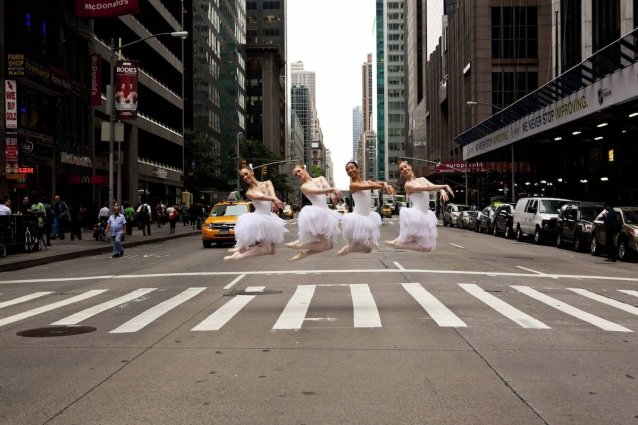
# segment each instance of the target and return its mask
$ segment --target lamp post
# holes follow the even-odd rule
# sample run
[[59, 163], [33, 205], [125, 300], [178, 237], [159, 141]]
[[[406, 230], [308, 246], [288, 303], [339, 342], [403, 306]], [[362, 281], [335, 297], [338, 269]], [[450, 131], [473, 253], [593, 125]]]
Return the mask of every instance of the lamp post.
[[[240, 143], [240, 137], [244, 134], [241, 131], [236, 134], [236, 163], [235, 168], [237, 173], [239, 173], [240, 150], [239, 151]], [[241, 190], [239, 174], [237, 174], [237, 183], [236, 188], [238, 192]]]
[[[114, 170], [114, 138], [115, 116], [115, 90], [114, 86], [115, 82], [115, 61], [116, 51], [152, 38], [167, 35], [184, 39], [188, 37], [188, 31], [176, 31], [174, 32], [169, 32], [153, 34], [148, 36], [120, 46], [116, 50], [115, 43], [115, 39], [111, 38], [109, 47], [110, 57], [110, 81], [109, 90], [107, 90], [107, 97], [109, 117], [109, 185], [108, 191], [109, 201], [109, 206], [112, 207], [114, 199], [114, 180], [113, 176]], [[118, 173], [118, 198], [121, 198], [121, 169]], [[118, 151], [118, 163], [120, 162], [119, 153]]]
[[[514, 147], [514, 143], [511, 143], [511, 200], [513, 204], [515, 201], [515, 174]], [[502, 111], [504, 108], [498, 106], [483, 102], [473, 101], [466, 101], [467, 106], [476, 106], [480, 104], [490, 106], [497, 109], [498, 111]]]

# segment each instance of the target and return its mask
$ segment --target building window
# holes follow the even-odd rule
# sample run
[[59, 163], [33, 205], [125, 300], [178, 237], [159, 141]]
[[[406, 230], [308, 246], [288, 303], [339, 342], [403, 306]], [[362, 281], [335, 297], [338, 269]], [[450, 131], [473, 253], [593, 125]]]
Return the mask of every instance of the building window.
[[280, 1], [265, 1], [263, 4], [263, 9], [265, 10], [276, 9], [280, 9]]
[[493, 114], [504, 108], [538, 88], [538, 72], [496, 72], [492, 74], [492, 94]]
[[247, 1], [246, 4], [246, 10], [256, 10], [257, 8], [257, 2], [253, 1]]
[[533, 58], [537, 57], [538, 49], [538, 30], [537, 7], [492, 7], [492, 54], [494, 58]]
[[266, 36], [279, 36], [280, 34], [280, 29], [278, 28], [267, 28], [263, 29], [263, 35]]

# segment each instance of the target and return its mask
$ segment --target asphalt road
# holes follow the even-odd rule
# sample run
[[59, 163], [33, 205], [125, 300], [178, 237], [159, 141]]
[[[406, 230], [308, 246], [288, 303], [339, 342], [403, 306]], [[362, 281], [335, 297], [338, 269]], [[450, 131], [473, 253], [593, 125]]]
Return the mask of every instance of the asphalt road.
[[[126, 249], [125, 258], [113, 259], [106, 253], [0, 274], [0, 424], [521, 424], [638, 424], [638, 263], [605, 263], [604, 258], [440, 226], [437, 251], [425, 254], [380, 247], [377, 252], [336, 257], [336, 249], [292, 263], [286, 261], [294, 252], [282, 246], [274, 256], [253, 258], [237, 263], [223, 263], [226, 248], [204, 249], [196, 236]], [[17, 332], [52, 326], [90, 326], [96, 331], [77, 335], [50, 337], [22, 337]], [[392, 239], [398, 230], [397, 218], [383, 221], [382, 239]], [[289, 223], [291, 241], [296, 231], [295, 220]]]

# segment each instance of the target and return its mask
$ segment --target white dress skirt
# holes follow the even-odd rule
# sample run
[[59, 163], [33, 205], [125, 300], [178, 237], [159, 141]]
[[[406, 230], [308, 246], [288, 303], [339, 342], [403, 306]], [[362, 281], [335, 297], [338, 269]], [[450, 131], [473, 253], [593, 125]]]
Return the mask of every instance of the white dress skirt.
[[377, 212], [371, 211], [371, 190], [361, 190], [353, 193], [354, 207], [353, 212], [345, 215], [342, 219], [343, 234], [345, 239], [348, 244], [354, 244], [358, 242], [369, 244], [377, 244], [380, 237], [380, 227], [382, 223], [381, 217]]
[[437, 230], [437, 219], [435, 215], [429, 208], [429, 194], [426, 192], [416, 192], [409, 195], [412, 202], [412, 207], [408, 208], [407, 207], [401, 208], [399, 212], [400, 218], [400, 226], [399, 243], [414, 242], [425, 249], [433, 250], [436, 248]]
[[298, 218], [298, 228], [299, 242], [304, 243], [314, 242], [318, 240], [318, 236], [322, 235], [328, 239], [333, 240], [340, 234], [340, 228], [341, 214], [336, 211], [329, 208], [326, 203], [325, 195], [306, 195], [312, 204], [303, 207], [300, 212]]
[[247, 247], [260, 242], [268, 241], [276, 244], [284, 241], [284, 234], [288, 232], [285, 226], [285, 221], [271, 211], [271, 201], [253, 201], [255, 208], [255, 212], [240, 215], [235, 226], [235, 235], [237, 246], [242, 246]]

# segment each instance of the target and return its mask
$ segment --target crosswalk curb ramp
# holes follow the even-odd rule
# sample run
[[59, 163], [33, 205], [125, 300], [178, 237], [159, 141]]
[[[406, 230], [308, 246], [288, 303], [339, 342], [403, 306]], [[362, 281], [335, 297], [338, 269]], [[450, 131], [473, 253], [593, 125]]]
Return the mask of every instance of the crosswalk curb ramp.
[[[348, 287], [352, 302], [353, 328], [382, 328], [382, 316], [369, 285], [364, 283], [335, 285], [310, 284], [297, 286], [271, 329], [283, 331], [303, 329], [304, 323], [314, 319], [307, 317], [308, 310], [316, 293], [317, 287], [328, 286]], [[107, 333], [114, 335], [139, 332], [168, 315], [174, 309], [206, 291], [208, 287], [190, 287], [168, 299], [164, 300], [131, 318]], [[551, 330], [551, 326], [512, 305], [475, 284], [458, 283], [457, 287], [484, 305], [510, 320], [521, 328], [535, 330]], [[510, 285], [516, 292], [603, 331], [629, 333], [633, 330], [578, 308], [528, 286]], [[238, 317], [259, 294], [267, 290], [265, 286], [246, 287], [242, 294], [233, 296], [190, 330], [196, 332], [212, 332], [221, 330], [234, 318]], [[420, 283], [401, 283], [400, 285], [417, 305], [421, 307], [439, 327], [464, 328], [468, 326], [454, 311], [446, 306]], [[143, 297], [152, 297], [158, 293], [156, 288], [142, 288], [84, 309], [50, 323], [51, 327], [76, 325], [99, 314]], [[35, 316], [89, 300], [94, 297], [107, 293], [109, 289], [93, 289], [61, 300], [0, 318], [0, 328]], [[566, 288], [565, 293], [582, 297], [587, 300], [596, 302], [634, 316], [638, 316], [638, 307], [587, 289], [577, 288]], [[48, 291], [39, 291], [8, 300], [0, 300], [0, 310], [52, 296], [56, 292]], [[617, 289], [611, 292], [638, 297], [638, 291]]]

